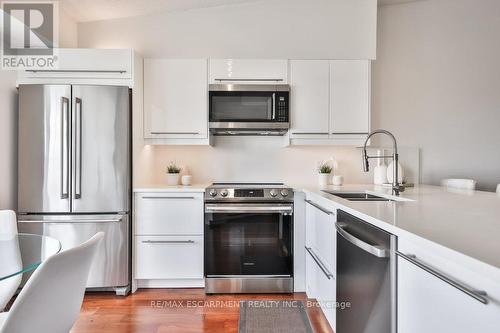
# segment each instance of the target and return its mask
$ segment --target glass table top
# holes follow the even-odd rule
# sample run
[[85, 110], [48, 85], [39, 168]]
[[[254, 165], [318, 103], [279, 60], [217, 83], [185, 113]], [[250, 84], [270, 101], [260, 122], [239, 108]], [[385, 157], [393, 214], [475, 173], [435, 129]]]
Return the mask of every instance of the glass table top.
[[61, 244], [58, 240], [51, 237], [32, 234], [21, 233], [13, 235], [9, 235], [0, 233], [0, 281], [35, 270], [42, 262], [51, 256], [61, 251]]

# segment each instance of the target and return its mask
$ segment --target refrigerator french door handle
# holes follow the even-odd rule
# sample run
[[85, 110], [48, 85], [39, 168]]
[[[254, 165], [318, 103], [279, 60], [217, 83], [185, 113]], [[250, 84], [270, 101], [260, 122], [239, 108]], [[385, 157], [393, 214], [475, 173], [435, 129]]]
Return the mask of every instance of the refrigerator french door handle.
[[75, 199], [80, 199], [82, 191], [81, 186], [82, 188], [82, 100], [76, 96], [75, 101], [75, 154]]
[[61, 97], [61, 199], [69, 199], [69, 188], [70, 180], [69, 182], [70, 164], [70, 127], [69, 104], [69, 99], [66, 97]]

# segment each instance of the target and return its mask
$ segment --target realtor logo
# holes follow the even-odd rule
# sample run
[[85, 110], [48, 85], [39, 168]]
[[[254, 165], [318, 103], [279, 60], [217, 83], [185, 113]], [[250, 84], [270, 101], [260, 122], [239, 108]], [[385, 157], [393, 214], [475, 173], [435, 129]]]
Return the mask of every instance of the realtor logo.
[[57, 2], [47, 1], [35, 1], [31, 2], [21, 1], [4, 1], [2, 4], [2, 42], [1, 65], [2, 69], [30, 69], [34, 70], [39, 69], [54, 69], [57, 58], [54, 53], [54, 48], [58, 43], [58, 35], [57, 31], [58, 25], [58, 6]]

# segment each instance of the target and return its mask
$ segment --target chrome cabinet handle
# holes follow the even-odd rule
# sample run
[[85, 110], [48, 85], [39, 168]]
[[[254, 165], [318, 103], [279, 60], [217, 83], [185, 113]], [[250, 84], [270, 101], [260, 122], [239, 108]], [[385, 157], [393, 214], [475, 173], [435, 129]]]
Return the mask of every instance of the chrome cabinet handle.
[[292, 132], [293, 135], [328, 135], [328, 132]]
[[280, 82], [284, 81], [283, 79], [279, 78], [247, 78], [249, 79], [241, 78], [229, 78], [231, 79], [223, 78], [217, 78], [213, 79], [216, 81], [223, 82], [229, 81], [230, 82], [244, 82], [246, 81], [251, 82], [255, 81], [272, 82]]
[[306, 246], [305, 248], [310, 255], [326, 276], [329, 280], [332, 278], [333, 278], [333, 274], [330, 272], [328, 270], [324, 264], [322, 262], [317, 256], [312, 249], [312, 248]]
[[192, 240], [180, 240], [176, 241], [172, 240], [156, 240], [158, 241], [152, 240], [143, 240], [142, 243], [151, 244], [192, 244], [196, 242]]
[[69, 127], [70, 127], [69, 104], [69, 99], [65, 97], [61, 97], [61, 199], [65, 199], [69, 198], [69, 182], [70, 148], [70, 132]]
[[80, 199], [82, 191], [81, 192], [82, 182], [82, 100], [79, 98], [75, 98], [75, 199]]
[[405, 254], [399, 251], [395, 251], [397, 255], [420, 268], [462, 292], [483, 304], [488, 304], [488, 294], [484, 291], [480, 290], [476, 290], [439, 271], [435, 269], [427, 264], [423, 262], [414, 255], [410, 254]]
[[305, 202], [318, 209], [326, 214], [330, 215], [334, 215], [334, 213], [333, 212], [326, 209], [315, 203], [310, 200], [306, 199]]
[[166, 197], [168, 196], [143, 196], [142, 199], [187, 199], [192, 200], [196, 198], [194, 197], [190, 197], [172, 196]]
[[390, 255], [390, 250], [382, 246], [378, 245], [372, 245], [348, 233], [343, 227], [347, 226], [343, 223], [338, 223], [337, 221], [336, 226], [337, 231], [341, 236], [354, 245], [375, 256], [379, 258], [388, 258]]
[[52, 73], [50, 72], [59, 73], [117, 73], [122, 74], [128, 72], [125, 70], [37, 70], [29, 69], [25, 71], [27, 72], [36, 73], [38, 72], [43, 73]]
[[199, 132], [176, 132], [158, 131], [152, 131], [151, 134], [156, 135], [163, 135], [161, 134], [170, 135], [197, 135], [201, 133]]

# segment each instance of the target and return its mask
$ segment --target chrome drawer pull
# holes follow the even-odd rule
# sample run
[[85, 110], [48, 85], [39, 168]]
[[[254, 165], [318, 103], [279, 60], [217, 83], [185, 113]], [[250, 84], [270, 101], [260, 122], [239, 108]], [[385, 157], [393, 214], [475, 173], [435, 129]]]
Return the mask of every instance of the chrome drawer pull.
[[489, 303], [486, 291], [476, 290], [471, 288], [458, 281], [453, 278], [448, 276], [445, 274], [438, 271], [427, 264], [418, 259], [415, 255], [401, 253], [403, 252], [396, 251], [397, 255], [420, 268], [450, 285], [485, 305]]
[[333, 278], [333, 274], [330, 272], [328, 270], [325, 266], [310, 247], [305, 247], [305, 248], [310, 255], [326, 276], [329, 280], [332, 278]]
[[176, 241], [172, 240], [156, 240], [158, 241], [152, 240], [145, 240], [141, 242], [143, 243], [150, 244], [192, 244], [196, 242], [192, 240], [180, 240]]
[[334, 215], [334, 213], [333, 212], [326, 209], [318, 205], [311, 201], [306, 199], [305, 202], [309, 204], [318, 209], [326, 214], [330, 215]]

